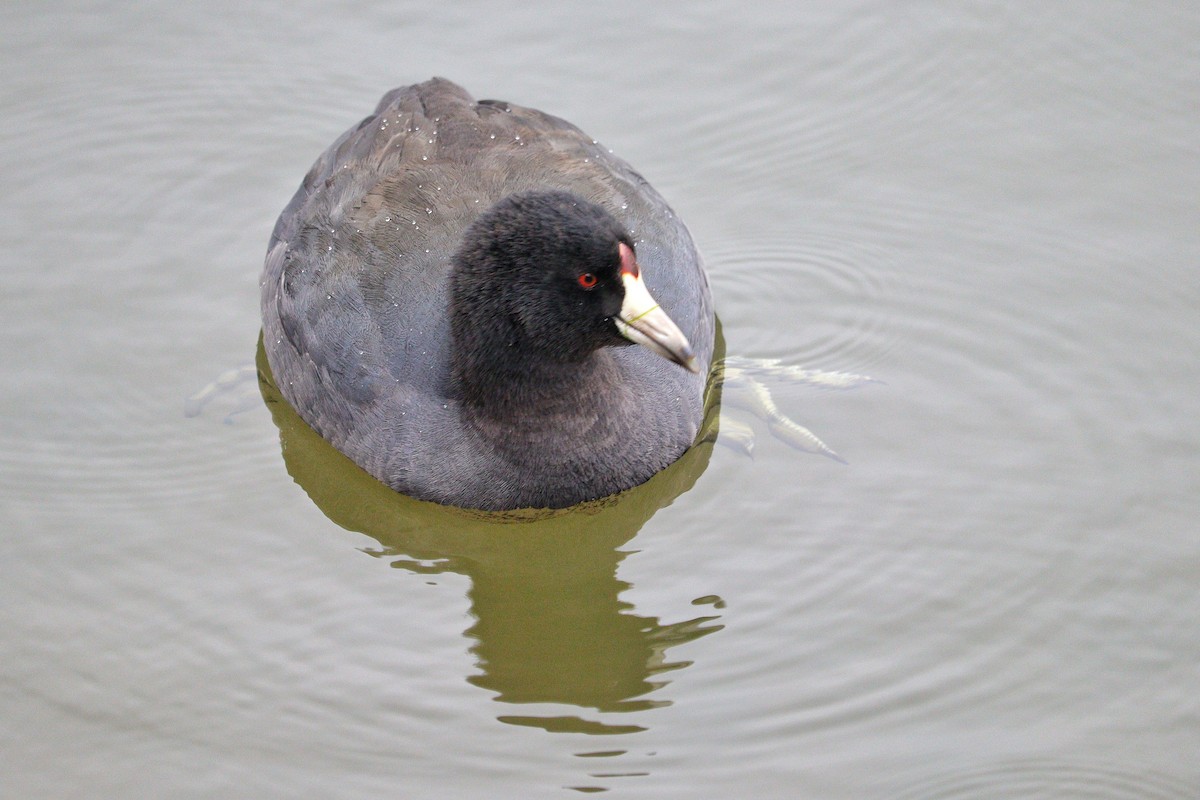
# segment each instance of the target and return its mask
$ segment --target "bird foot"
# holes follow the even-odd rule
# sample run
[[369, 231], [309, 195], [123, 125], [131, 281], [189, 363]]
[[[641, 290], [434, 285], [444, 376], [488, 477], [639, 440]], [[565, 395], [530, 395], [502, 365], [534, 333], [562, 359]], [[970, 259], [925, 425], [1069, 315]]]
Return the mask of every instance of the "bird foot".
[[[723, 404], [745, 410], [764, 421], [773, 436], [793, 449], [824, 456], [842, 463], [847, 462], [810, 430], [782, 413], [775, 403], [765, 380], [783, 381], [828, 389], [849, 389], [880, 381], [868, 376], [844, 372], [808, 369], [782, 363], [781, 359], [756, 359], [735, 356], [725, 358], [715, 366], [716, 379], [720, 381], [726, 391], [723, 395]], [[752, 455], [754, 447], [754, 433], [750, 426], [722, 413], [719, 442], [746, 455]]]
[[215, 403], [229, 407], [223, 419], [224, 424], [233, 424], [235, 416], [261, 405], [261, 396], [257, 383], [257, 370], [251, 363], [228, 371], [187, 398], [184, 405], [185, 417], [193, 418], [201, 416], [209, 405]]

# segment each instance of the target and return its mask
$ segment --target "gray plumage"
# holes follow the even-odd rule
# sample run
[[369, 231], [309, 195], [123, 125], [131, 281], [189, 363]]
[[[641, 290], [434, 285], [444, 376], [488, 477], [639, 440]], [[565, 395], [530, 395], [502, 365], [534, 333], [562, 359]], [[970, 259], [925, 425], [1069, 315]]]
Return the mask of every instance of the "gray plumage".
[[[373, 114], [338, 139], [317, 161], [275, 224], [261, 281], [265, 350], [280, 391], [306, 422], [361, 467], [396, 490], [423, 499], [470, 508], [562, 507], [614, 493], [643, 482], [676, 459], [692, 444], [701, 421], [703, 388], [713, 349], [714, 320], [707, 279], [689, 232], [658, 193], [634, 170], [569, 123], [538, 111], [495, 101], [474, 101], [463, 89], [442, 78], [388, 92]], [[524, 370], [510, 402], [486, 407], [465, 400], [452, 349], [450, 284], [456, 258], [472, 258], [463, 236], [480, 216], [511, 195], [562, 190], [607, 211], [633, 242], [645, 285], [691, 342], [701, 373], [693, 374], [640, 346], [601, 346], [581, 361], [541, 363]], [[474, 313], [509, 314], [476, 301]]]

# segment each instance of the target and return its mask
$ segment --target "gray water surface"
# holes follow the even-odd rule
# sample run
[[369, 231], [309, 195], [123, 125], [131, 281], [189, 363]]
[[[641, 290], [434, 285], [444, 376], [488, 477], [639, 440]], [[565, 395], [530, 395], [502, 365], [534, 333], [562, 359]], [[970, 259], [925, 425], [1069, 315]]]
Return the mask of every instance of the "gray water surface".
[[[14, 4], [4, 11], [0, 304], [0, 796], [29, 797], [561, 797], [598, 790], [642, 798], [1195, 798], [1200, 791], [1200, 8], [1188, 3], [923, 4], [855, 3], [558, 4], [260, 3], [114, 5]], [[393, 86], [433, 76], [568, 118], [640, 169], [687, 221], [707, 260], [729, 354], [878, 378], [847, 392], [771, 382], [777, 403], [850, 463], [795, 452], [728, 402], [728, 414], [757, 428], [753, 458], [718, 444], [612, 505], [506, 524], [412, 502], [380, 488], [323, 445], [254, 381], [259, 272], [272, 223], [317, 155]], [[241, 366], [245, 375], [188, 418], [187, 398]]]

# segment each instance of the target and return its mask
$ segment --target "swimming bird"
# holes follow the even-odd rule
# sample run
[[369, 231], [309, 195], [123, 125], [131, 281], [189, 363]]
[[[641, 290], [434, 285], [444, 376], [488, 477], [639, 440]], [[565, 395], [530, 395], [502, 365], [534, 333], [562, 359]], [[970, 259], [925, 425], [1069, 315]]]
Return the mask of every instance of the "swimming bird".
[[449, 80], [437, 79], [387, 92], [371, 115], [337, 139], [318, 159], [280, 216], [271, 236], [261, 282], [264, 349], [279, 391], [302, 419], [359, 466], [395, 490], [425, 500], [472, 509], [560, 508], [607, 496], [640, 484], [675, 461], [694, 443], [703, 415], [705, 383], [713, 353], [714, 315], [704, 264], [684, 223], [640, 174], [575, 126], [549, 114], [501, 101], [477, 100]]

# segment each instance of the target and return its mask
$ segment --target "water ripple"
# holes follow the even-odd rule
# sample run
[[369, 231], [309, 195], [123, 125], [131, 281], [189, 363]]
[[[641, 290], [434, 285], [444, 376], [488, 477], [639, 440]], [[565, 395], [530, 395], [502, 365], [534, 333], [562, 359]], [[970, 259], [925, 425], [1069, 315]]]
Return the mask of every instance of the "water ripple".
[[[1137, 495], [1121, 482], [1127, 469], [1183, 484], [1159, 463], [1161, 449], [1138, 438], [1138, 428], [1168, 430], [1190, 401], [1152, 388], [1172, 369], [1171, 350], [1140, 351], [1114, 347], [1109, 339], [1200, 342], [1195, 329], [1163, 330], [1164, 320], [1117, 314], [1121, 306], [1172, 308], [1162, 319], [1183, 321], [1196, 293], [1174, 267], [1149, 275], [1123, 266], [1144, 256], [1139, 242], [1106, 237], [1068, 241], [1033, 212], [970, 216], [935, 204], [909, 203], [888, 216], [890, 226], [861, 227], [870, 246], [837, 237], [809, 242], [721, 247], [709, 259], [731, 353], [769, 355], [861, 371], [870, 360], [903, 358], [883, 374], [904, 406], [886, 409], [920, 430], [950, 426], [955, 435], [938, 439], [939, 452], [923, 459], [898, 455], [863, 478], [856, 496], [886, 498], [880, 505], [842, 506], [832, 497], [813, 518], [813, 530], [797, 530], [796, 507], [755, 510], [761, 531], [777, 531], [785, 558], [758, 565], [756, 585], [791, 588], [787, 599], [767, 590], [739, 598], [739, 629], [748, 644], [737, 661], [724, 665], [723, 686], [750, 686], [742, 700], [752, 703], [759, 675], [802, 674], [789, 703], [756, 722], [755, 732], [772, 742], [834, 731], [952, 718], [974, 708], [1021, 726], [1057, 712], [1072, 713], [1110, 680], [1112, 704], [1140, 702], [1118, 676], [1140, 658], [1114, 633], [1119, 629], [1165, 660], [1185, 659], [1185, 615], [1164, 607], [1157, 620], [1162, 634], [1132, 631], [1133, 613], [1118, 603], [1106, 610], [1088, 606], [1096, 588], [1087, 561], [1122, 563], [1123, 538], [1100, 539]], [[791, 348], [783, 331], [764, 322], [786, 317], [760, 305], [789, 302], [788, 285], [804, 282], [832, 310], [834, 336]], [[898, 279], [901, 261], [915, 257], [915, 231], [936, 224], [958, 262], [931, 253], [921, 274]], [[1072, 297], [1051, 313], [1030, 314], [1028, 297]], [[781, 619], [794, 621], [788, 648], [774, 647]], [[986, 452], [991, 483], [981, 485], [975, 462]], [[930, 490], [942, 497], [938, 519], [927, 516]], [[1114, 435], [1127, 441], [1120, 462], [1111, 458]], [[1106, 678], [1094, 675], [1095, 658], [1114, 665]], [[1063, 661], [1062, 652], [1090, 652], [1088, 661]], [[974, 531], [1006, 531], [1004, 537], [978, 538]], [[816, 264], [801, 281], [799, 264]]]
[[[741, 356], [780, 358], [791, 364], [848, 371], [866, 371], [886, 353], [880, 303], [891, 291], [887, 284], [889, 254], [881, 248], [828, 232], [798, 240], [777, 240], [723, 243], [705, 253], [731, 352]], [[778, 320], [791, 318], [796, 322], [781, 331]], [[773, 307], [764, 312], [765, 303]]]
[[917, 783], [892, 796], [896, 800], [984, 800], [1019, 797], [1088, 798], [1092, 800], [1182, 800], [1195, 797], [1195, 787], [1143, 768], [1127, 771], [1118, 768], [1047, 759], [1005, 762], [943, 775]]

